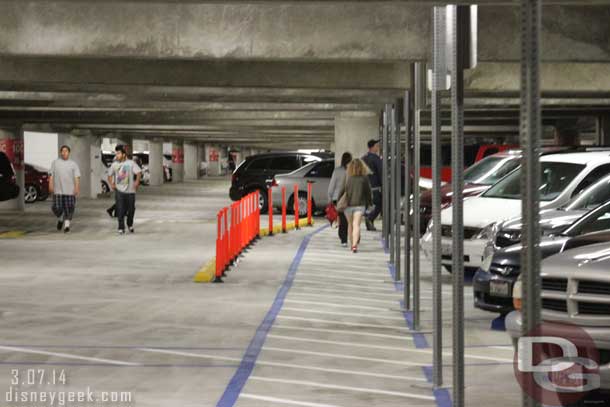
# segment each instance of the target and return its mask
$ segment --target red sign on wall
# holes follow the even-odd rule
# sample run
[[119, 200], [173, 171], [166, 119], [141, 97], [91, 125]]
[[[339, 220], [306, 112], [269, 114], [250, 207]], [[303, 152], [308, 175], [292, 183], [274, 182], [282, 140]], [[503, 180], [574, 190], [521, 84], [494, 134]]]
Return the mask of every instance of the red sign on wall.
[[181, 164], [185, 163], [184, 162], [184, 152], [183, 148], [177, 147], [173, 147], [172, 152], [172, 163]]
[[209, 161], [212, 162], [217, 162], [219, 159], [219, 154], [217, 150], [215, 149], [210, 149], [209, 154]]
[[5, 153], [10, 161], [14, 165], [15, 170], [22, 170], [24, 167], [24, 144], [23, 140], [7, 139], [0, 139], [0, 151]]

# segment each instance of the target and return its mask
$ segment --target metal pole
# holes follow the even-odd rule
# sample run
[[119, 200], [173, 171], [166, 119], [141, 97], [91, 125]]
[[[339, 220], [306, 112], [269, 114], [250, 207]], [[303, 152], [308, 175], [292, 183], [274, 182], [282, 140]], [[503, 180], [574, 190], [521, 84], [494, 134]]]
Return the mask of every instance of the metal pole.
[[392, 185], [394, 192], [394, 207], [393, 218], [394, 222], [393, 231], [395, 270], [395, 281], [401, 281], [401, 226], [401, 207], [400, 203], [401, 199], [401, 153], [401, 129], [398, 111], [399, 104], [397, 102], [392, 110], [393, 114], [393, 123], [395, 136], [394, 138], [395, 142], [393, 167], [394, 169], [394, 181]]
[[[525, 271], [523, 280], [522, 334], [526, 335], [538, 326], [541, 317], [540, 280], [540, 267], [541, 259], [540, 248], [539, 205], [540, 198], [539, 191], [541, 172], [539, 158], [541, 130], [539, 54], [541, 18], [541, 0], [521, 0], [521, 115], [520, 119], [521, 143], [523, 151], [521, 175], [523, 230], [523, 248], [521, 254], [521, 263]], [[531, 407], [540, 405], [540, 397], [531, 397], [523, 391], [522, 402], [523, 406]]]
[[[411, 298], [410, 296], [411, 290], [411, 218], [410, 214], [411, 204], [410, 198], [411, 192], [411, 146], [410, 103], [411, 92], [406, 91], [404, 97], [404, 106], [405, 142], [405, 165], [404, 194], [404, 202], [403, 215], [405, 223], [404, 242], [404, 251], [403, 296], [404, 306], [406, 310], [411, 310]], [[399, 223], [399, 231], [400, 229], [400, 221]]]
[[420, 114], [425, 105], [426, 90], [425, 65], [421, 62], [417, 62], [413, 64], [414, 76], [414, 89], [414, 158], [413, 162], [414, 166], [413, 187], [414, 192], [413, 199], [413, 228], [415, 237], [413, 241], [413, 330], [420, 330], [420, 239], [419, 239], [421, 227], [420, 222], [420, 197], [419, 190], [421, 159]]
[[388, 139], [388, 114], [387, 105], [385, 105], [383, 112], [382, 144], [382, 172], [381, 176], [382, 182], [382, 235], [385, 248], [388, 248], [389, 220], [389, 209], [388, 211], [389, 203], [389, 189], [387, 181], [388, 179], [389, 146]]
[[[389, 193], [389, 239], [390, 259], [390, 263], [396, 266], [395, 245], [395, 219], [396, 215], [395, 200], [396, 158], [396, 139], [395, 110], [393, 105], [387, 105], [387, 110], [389, 114], [390, 148], [390, 172], [389, 170], [390, 176], [386, 183], [388, 185]], [[394, 280], [397, 281], [397, 273], [395, 268], [394, 276]]]
[[432, 84], [432, 171], [433, 190], [432, 199], [433, 243], [432, 249], [433, 257], [433, 265], [432, 269], [433, 277], [433, 378], [434, 387], [441, 387], [443, 382], [442, 357], [442, 331], [443, 327], [442, 314], [442, 286], [441, 275], [442, 271], [441, 256], [442, 251], [441, 240], [441, 201], [440, 197], [441, 183], [441, 166], [442, 162], [441, 151], [441, 99], [440, 90], [446, 81], [445, 56], [446, 14], [445, 7], [434, 7], [433, 65]]
[[453, 291], [453, 349], [452, 353], [453, 363], [453, 407], [464, 407], [464, 393], [465, 389], [464, 342], [464, 230], [463, 207], [464, 172], [464, 87], [463, 70], [465, 66], [465, 49], [464, 45], [468, 38], [470, 6], [447, 6], [451, 30], [450, 34], [452, 43], [450, 59], [451, 71], [451, 94], [452, 152], [452, 263]]

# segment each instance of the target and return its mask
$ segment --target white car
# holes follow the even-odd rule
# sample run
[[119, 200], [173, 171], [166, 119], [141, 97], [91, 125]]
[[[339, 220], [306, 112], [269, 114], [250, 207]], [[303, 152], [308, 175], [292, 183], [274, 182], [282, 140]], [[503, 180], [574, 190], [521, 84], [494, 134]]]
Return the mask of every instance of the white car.
[[[487, 191], [481, 195], [464, 200], [464, 267], [470, 269], [480, 267], [483, 262], [486, 243], [495, 230], [496, 225], [500, 222], [521, 216], [521, 202], [520, 183], [521, 169], [518, 168], [494, 185]], [[540, 157], [542, 175], [540, 193], [540, 208], [556, 208], [566, 204], [569, 200], [606, 175], [610, 174], [610, 151], [594, 151], [552, 154]], [[450, 271], [452, 259], [452, 207], [441, 210], [442, 264]], [[431, 257], [432, 236], [430, 224], [427, 231], [422, 238], [422, 247], [427, 256]]]

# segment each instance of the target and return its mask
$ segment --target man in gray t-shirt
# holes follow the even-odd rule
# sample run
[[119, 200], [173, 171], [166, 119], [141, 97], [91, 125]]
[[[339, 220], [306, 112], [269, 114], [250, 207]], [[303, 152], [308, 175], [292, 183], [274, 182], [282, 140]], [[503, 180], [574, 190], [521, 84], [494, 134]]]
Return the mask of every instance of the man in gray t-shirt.
[[74, 212], [76, 203], [76, 199], [80, 194], [80, 180], [81, 174], [78, 166], [74, 161], [70, 159], [70, 147], [64, 145], [60, 149], [60, 157], [53, 162], [50, 170], [49, 185], [49, 192], [53, 194], [53, 202], [52, 211], [58, 219], [57, 226], [57, 230], [63, 230], [67, 234], [70, 230], [70, 225]]
[[133, 224], [135, 212], [135, 202], [136, 192], [140, 184], [141, 174], [141, 169], [136, 163], [128, 158], [124, 147], [119, 145], [115, 148], [116, 154], [116, 161], [113, 162], [108, 173], [108, 179], [111, 189], [115, 190], [116, 198], [116, 215], [118, 219], [118, 230], [119, 234], [125, 234], [125, 217], [127, 217], [127, 226], [130, 232], [134, 234], [134, 229]]

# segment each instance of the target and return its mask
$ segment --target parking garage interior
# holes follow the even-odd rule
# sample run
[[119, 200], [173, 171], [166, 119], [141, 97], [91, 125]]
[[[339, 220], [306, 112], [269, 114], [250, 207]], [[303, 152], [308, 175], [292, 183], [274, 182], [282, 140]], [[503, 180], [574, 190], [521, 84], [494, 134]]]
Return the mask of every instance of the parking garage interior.
[[[59, 401], [70, 393], [93, 394], [98, 406], [307, 406], [311, 407], [382, 406], [569, 406], [610, 405], [609, 276], [603, 272], [609, 258], [610, 142], [610, 2], [603, 0], [487, 0], [452, 3], [433, 0], [372, 1], [8, 0], [0, 2], [0, 151], [10, 165], [0, 165], [0, 367], [0, 406], [87, 405], [87, 400]], [[328, 213], [329, 168], [339, 166], [343, 152], [362, 158], [371, 139], [381, 145], [383, 209], [375, 230], [363, 230], [356, 254], [342, 246]], [[550, 368], [540, 376], [522, 369], [524, 337], [582, 340], [554, 357], [582, 357], [570, 366], [601, 381], [590, 390], [557, 390]], [[107, 210], [116, 202], [109, 170], [121, 145], [142, 169], [133, 234], [118, 235], [116, 219]], [[63, 146], [70, 146], [70, 159], [80, 168], [80, 191], [68, 233], [57, 229], [48, 175]], [[226, 268], [221, 264], [222, 238], [244, 214], [222, 212], [254, 192], [260, 208], [247, 207], [258, 228]], [[242, 183], [257, 159], [265, 165], [256, 182]], [[483, 165], [493, 162], [507, 170], [496, 177]], [[271, 157], [290, 157], [290, 165], [274, 168]], [[568, 143], [559, 142], [563, 133], [578, 134]], [[557, 334], [556, 325], [572, 327]]]

